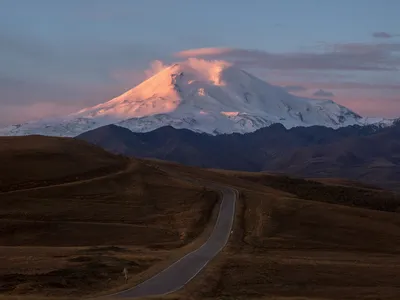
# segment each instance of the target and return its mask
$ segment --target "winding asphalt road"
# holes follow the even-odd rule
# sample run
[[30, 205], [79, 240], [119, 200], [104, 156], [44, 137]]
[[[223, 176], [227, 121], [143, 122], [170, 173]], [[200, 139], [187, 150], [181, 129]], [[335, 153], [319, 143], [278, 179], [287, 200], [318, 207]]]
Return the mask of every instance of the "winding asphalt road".
[[153, 277], [134, 287], [124, 291], [112, 295], [110, 296], [126, 298], [152, 296], [169, 294], [180, 289], [192, 279], [207, 265], [209, 261], [217, 255], [227, 243], [232, 229], [235, 212], [235, 206], [237, 195], [237, 191], [231, 188], [223, 186], [216, 186], [212, 185], [212, 187], [222, 191], [223, 197], [216, 223], [212, 233], [206, 242], [199, 248], [189, 253]]

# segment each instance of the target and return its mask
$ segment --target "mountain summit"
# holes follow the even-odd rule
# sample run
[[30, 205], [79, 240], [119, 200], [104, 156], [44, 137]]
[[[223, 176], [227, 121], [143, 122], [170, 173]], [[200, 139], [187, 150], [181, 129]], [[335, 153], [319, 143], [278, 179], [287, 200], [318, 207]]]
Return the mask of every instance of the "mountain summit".
[[[9, 126], [0, 130], [0, 135], [18, 135], [37, 134], [59, 136], [75, 136], [84, 132], [104, 125], [113, 124], [127, 128], [135, 132], [147, 132], [163, 126], [171, 126], [177, 128], [184, 128], [197, 132], [205, 132], [213, 135], [236, 132], [241, 133], [251, 132], [275, 123], [282, 123], [286, 128], [319, 125], [334, 128], [356, 124], [363, 125], [371, 122], [348, 109], [330, 100], [314, 100], [295, 96], [280, 87], [271, 85], [244, 71], [236, 68], [228, 63], [220, 61], [207, 61], [189, 58], [187, 61], [169, 66], [125, 93], [109, 101], [64, 117]], [[380, 119], [372, 122], [386, 122]]]

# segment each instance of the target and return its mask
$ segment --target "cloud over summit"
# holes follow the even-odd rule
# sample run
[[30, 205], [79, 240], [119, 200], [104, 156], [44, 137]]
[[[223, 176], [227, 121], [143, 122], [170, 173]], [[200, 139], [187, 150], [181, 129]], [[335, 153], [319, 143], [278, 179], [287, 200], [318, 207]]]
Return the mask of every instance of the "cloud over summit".
[[400, 57], [397, 55], [400, 50], [400, 43], [384, 44], [374, 44], [351, 43], [347, 44], [336, 44], [327, 46], [324, 52], [306, 52], [274, 53], [260, 50], [227, 48], [203, 48], [180, 51], [174, 55], [181, 58], [195, 57], [217, 59], [224, 59], [242, 67], [253, 67], [282, 70], [314, 70], [375, 71], [384, 71], [397, 70], [400, 66]]

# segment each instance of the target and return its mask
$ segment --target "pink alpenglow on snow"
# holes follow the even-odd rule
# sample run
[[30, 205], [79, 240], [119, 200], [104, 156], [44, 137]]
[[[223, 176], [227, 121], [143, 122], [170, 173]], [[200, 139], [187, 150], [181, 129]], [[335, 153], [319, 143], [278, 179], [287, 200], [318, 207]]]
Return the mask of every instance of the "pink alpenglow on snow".
[[[293, 95], [284, 88], [270, 84], [224, 61], [209, 61], [191, 58], [185, 61], [168, 66], [132, 89], [109, 101], [62, 117], [10, 126], [0, 130], [1, 135], [16, 135], [37, 134], [61, 136], [73, 136], [104, 125], [113, 124], [127, 128], [135, 132], [147, 132], [163, 126], [171, 126], [214, 135], [234, 132], [243, 133], [251, 132], [275, 123], [281, 123], [286, 127], [322, 125], [335, 128], [355, 124], [364, 125], [370, 121], [329, 99], [312, 99]], [[374, 122], [390, 123], [390, 120], [374, 119]]]

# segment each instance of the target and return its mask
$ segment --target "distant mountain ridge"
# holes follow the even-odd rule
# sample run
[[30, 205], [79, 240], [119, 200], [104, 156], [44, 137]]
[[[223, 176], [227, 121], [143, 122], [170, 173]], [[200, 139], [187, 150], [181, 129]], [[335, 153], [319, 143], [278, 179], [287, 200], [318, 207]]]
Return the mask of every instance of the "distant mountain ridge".
[[26, 135], [35, 134], [55, 136], [75, 136], [99, 127], [112, 124], [127, 128], [135, 132], [147, 132], [166, 126], [211, 134], [248, 133], [278, 123], [287, 128], [318, 125], [335, 128], [353, 125], [361, 125], [376, 124], [380, 126], [392, 125], [393, 121], [380, 118], [364, 118], [331, 100], [320, 100], [303, 98], [288, 93], [284, 88], [272, 85], [242, 70], [236, 68], [225, 62], [215, 61], [211, 62], [194, 59], [190, 59], [184, 62], [170, 66], [123, 94], [107, 102], [81, 110], [68, 116], [13, 125], [0, 129], [0, 135]]
[[148, 133], [134, 133], [126, 128], [110, 125], [87, 132], [77, 137], [98, 145], [112, 152], [139, 157], [149, 157], [179, 162], [184, 164], [203, 167], [252, 171], [270, 171], [310, 177], [341, 177], [359, 180], [375, 184], [393, 187], [400, 181], [400, 122], [390, 127], [378, 128], [374, 126], [362, 126], [356, 125], [335, 129], [322, 126], [298, 127], [287, 129], [282, 124], [277, 124], [246, 134], [226, 134], [214, 136], [171, 127], [163, 127]]

